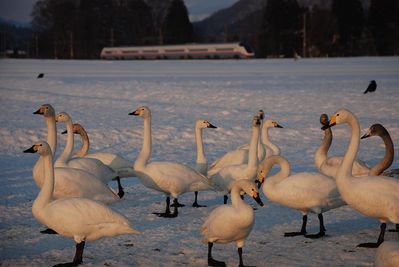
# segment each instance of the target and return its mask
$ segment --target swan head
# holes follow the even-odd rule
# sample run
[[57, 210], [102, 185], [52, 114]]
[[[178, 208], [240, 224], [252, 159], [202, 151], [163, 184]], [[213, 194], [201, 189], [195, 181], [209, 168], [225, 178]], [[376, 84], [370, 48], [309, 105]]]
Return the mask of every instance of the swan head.
[[199, 129], [208, 128], [218, 128], [212, 124], [207, 120], [201, 120], [201, 119], [196, 121], [195, 128]]
[[[84, 128], [78, 123], [74, 123], [73, 126], [73, 133], [76, 134], [80, 134], [84, 132], [86, 132]], [[69, 131], [65, 130], [60, 134], [67, 134], [67, 132]]]
[[30, 148], [23, 151], [25, 153], [37, 153], [41, 155], [52, 154], [51, 149], [47, 142], [45, 141], [40, 141], [36, 143], [31, 147]]
[[253, 118], [252, 122], [252, 126], [255, 127], [260, 127], [261, 123], [261, 120], [259, 116], [257, 115], [256, 114]]
[[389, 134], [385, 127], [383, 125], [379, 124], [373, 124], [368, 130], [361, 138], [362, 139], [364, 139], [373, 136], [378, 136], [382, 137], [388, 135], [389, 137]]
[[260, 109], [257, 114], [257, 115], [260, 119], [261, 120], [263, 121], [265, 116], [265, 114], [263, 110], [261, 109]]
[[332, 116], [328, 123], [329, 124], [324, 125], [321, 129], [324, 130], [333, 126], [347, 122], [351, 119], [349, 118], [353, 118], [354, 116], [349, 110], [345, 109], [340, 109]]
[[71, 120], [70, 116], [65, 112], [61, 112], [57, 113], [57, 114], [55, 118], [56, 122], [66, 122]]
[[283, 128], [283, 126], [282, 126], [277, 122], [271, 119], [269, 119], [265, 121], [263, 125], [264, 130], [265, 129], [274, 127], [275, 128]]
[[136, 116], [140, 116], [144, 118], [150, 117], [151, 116], [151, 112], [149, 108], [146, 106], [143, 106], [136, 108], [136, 110], [128, 114], [131, 115]]
[[264, 161], [259, 164], [257, 172], [257, 178], [256, 183], [258, 186], [258, 188], [260, 188], [264, 182], [266, 177], [271, 169], [273, 165], [270, 158], [266, 158]]
[[329, 120], [328, 115], [326, 114], [321, 114], [320, 118], [320, 122], [323, 126], [328, 124]]
[[46, 117], [51, 117], [55, 116], [55, 111], [53, 107], [49, 104], [42, 104], [39, 109], [32, 114], [42, 115]]
[[258, 189], [254, 182], [251, 181], [246, 179], [242, 179], [234, 182], [236, 184], [232, 186], [237, 186], [248, 195], [252, 197], [259, 205], [263, 207], [264, 205], [260, 197]]

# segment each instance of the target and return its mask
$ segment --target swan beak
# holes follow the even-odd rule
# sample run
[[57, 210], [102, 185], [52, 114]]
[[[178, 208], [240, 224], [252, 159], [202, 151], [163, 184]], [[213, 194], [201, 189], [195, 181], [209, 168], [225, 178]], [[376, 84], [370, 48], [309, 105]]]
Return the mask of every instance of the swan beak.
[[252, 198], [253, 196], [253, 198], [262, 208], [264, 205], [261, 199], [260, 198], [259, 194], [258, 192], [254, 192]]
[[361, 137], [361, 139], [363, 139], [367, 138], [371, 136], [370, 131], [368, 132]]
[[42, 107], [40, 108], [36, 111], [32, 114], [36, 114], [43, 115], [44, 114], [44, 110]]
[[263, 173], [259, 173], [258, 176], [257, 180], [255, 182], [258, 186], [258, 188], [260, 188], [264, 181], [264, 177], [265, 178], [262, 174]]
[[67, 132], [69, 131], [65, 130], [60, 134], [67, 134]]
[[283, 128], [283, 126], [282, 126], [277, 123], [276, 122], [274, 127], [279, 128]]
[[210, 123], [208, 124], [208, 128], [218, 128]]
[[329, 120], [328, 124], [325, 125], [320, 129], [325, 130], [335, 125], [336, 125], [336, 115], [333, 115], [331, 119]]
[[37, 152], [37, 148], [36, 150], [35, 145], [34, 145], [28, 149], [24, 150], [23, 153], [36, 153]]
[[137, 108], [136, 110], [128, 114], [129, 115], [138, 116], [139, 115], [139, 111]]

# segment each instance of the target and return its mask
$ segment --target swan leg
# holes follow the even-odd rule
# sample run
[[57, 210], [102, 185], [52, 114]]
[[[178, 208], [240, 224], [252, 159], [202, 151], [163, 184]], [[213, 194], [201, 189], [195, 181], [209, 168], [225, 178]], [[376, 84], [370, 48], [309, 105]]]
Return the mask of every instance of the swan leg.
[[172, 214], [170, 211], [170, 207], [169, 209], [170, 203], [170, 196], [166, 197], [166, 208], [165, 213], [153, 213], [160, 217], [173, 218], [178, 216], [178, 202], [176, 198], [174, 200], [174, 211]]
[[185, 205], [178, 202], [176, 203], [175, 202], [173, 203], [169, 206], [174, 207], [175, 207], [176, 204], [178, 206], [176, 207], [184, 207]]
[[212, 254], [212, 250], [213, 244], [212, 242], [208, 242], [208, 266], [209, 266], [225, 267], [226, 266], [225, 262], [215, 260], [214, 258], [213, 260]]
[[319, 238], [325, 236], [325, 232], [326, 230], [324, 224], [323, 216], [320, 212], [320, 214], [318, 214], [318, 217], [320, 225], [320, 229], [319, 233], [315, 234], [304, 235], [306, 236], [304, 237], [311, 238]]
[[76, 250], [75, 255], [73, 261], [74, 262], [64, 263], [59, 264], [52, 266], [55, 267], [62, 267], [77, 266], [82, 263], [83, 252], [85, 244], [85, 241], [83, 241], [81, 242], [76, 244]]
[[303, 215], [302, 220], [303, 220], [301, 230], [300, 232], [288, 232], [284, 234], [285, 237], [289, 237], [301, 235], [306, 235], [307, 216], [308, 215]]
[[384, 237], [386, 229], [386, 223], [381, 223], [380, 230], [380, 234], [376, 243], [371, 243], [373, 242], [367, 243], [362, 243], [358, 245], [358, 247], [375, 248], [379, 247], [380, 244], [384, 242]]
[[40, 233], [45, 234], [59, 234], [57, 232], [52, 229], [48, 228], [47, 229], [40, 231]]
[[195, 193], [195, 199], [193, 205], [192, 203], [192, 207], [196, 207], [197, 208], [202, 207], [206, 207], [206, 205], [199, 205], [197, 201], [198, 195], [198, 191], [193, 192]]
[[118, 176], [113, 180], [116, 180], [118, 185], [118, 195], [121, 199], [123, 197], [125, 193], [124, 194], [124, 190], [122, 186], [120, 181], [120, 177]]

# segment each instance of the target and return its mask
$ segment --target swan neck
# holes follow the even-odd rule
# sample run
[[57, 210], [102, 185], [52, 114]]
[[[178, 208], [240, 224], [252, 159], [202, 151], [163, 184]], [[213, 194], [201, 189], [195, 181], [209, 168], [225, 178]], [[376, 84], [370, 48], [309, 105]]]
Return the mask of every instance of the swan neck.
[[248, 155], [248, 167], [252, 167], [257, 166], [258, 162], [257, 148], [258, 146], [259, 132], [260, 130], [258, 126], [254, 127], [252, 127], [252, 134], [249, 148]]
[[143, 118], [143, 123], [144, 127], [143, 132], [143, 143], [142, 148], [135, 162], [134, 167], [136, 169], [144, 168], [150, 158], [151, 154], [152, 144], [151, 122], [151, 118], [150, 116]]
[[200, 128], [196, 128], [195, 131], [195, 138], [196, 142], [197, 156], [196, 163], [207, 163], [207, 161], [204, 153], [202, 135], [202, 129]]
[[358, 121], [354, 116], [350, 116], [348, 119], [348, 123], [350, 127], [351, 131], [351, 135], [349, 145], [342, 162], [340, 166], [336, 175], [336, 178], [337, 182], [345, 177], [352, 177], [352, 172], [353, 164], [356, 158], [360, 141], [360, 129]]
[[324, 130], [324, 136], [318, 148], [315, 153], [315, 163], [316, 167], [320, 170], [321, 166], [327, 159], [327, 154], [332, 142], [332, 132], [331, 128], [326, 128], [328, 129]]
[[238, 208], [244, 204], [246, 203], [241, 199], [240, 193], [241, 189], [241, 188], [236, 186], [232, 188], [231, 193], [231, 201], [232, 205], [234, 208]]
[[266, 187], [270, 187], [272, 185], [277, 184], [282, 181], [290, 175], [290, 165], [288, 161], [282, 157], [278, 156], [274, 156], [272, 157], [267, 159], [266, 165], [265, 166], [267, 170], [267, 173], [272, 169], [273, 165], [277, 164], [280, 168], [280, 169], [275, 175], [271, 176], [266, 179], [265, 184], [267, 184]]
[[393, 161], [394, 155], [394, 148], [392, 140], [388, 133], [384, 133], [381, 137], [382, 138], [385, 145], [385, 149], [386, 149], [384, 157], [381, 161], [370, 169], [369, 175], [372, 176], [376, 176], [380, 175], [383, 171], [390, 167]]
[[39, 193], [37, 197], [34, 202], [34, 206], [39, 208], [42, 207], [51, 202], [54, 188], [54, 169], [52, 161], [52, 156], [53, 155], [50, 154], [46, 155], [40, 156], [43, 164], [44, 172], [44, 179], [43, 184]]
[[73, 150], [74, 144], [74, 137], [72, 121], [71, 120], [67, 120], [66, 122], [67, 134], [67, 139], [65, 147], [62, 153], [59, 157], [56, 162], [56, 166], [65, 166], [70, 158]]
[[51, 149], [53, 157], [55, 155], [57, 146], [57, 129], [55, 120], [54, 116], [48, 116], [50, 117], [45, 117], [45, 119], [47, 127], [47, 142], [49, 145]]
[[87, 155], [90, 147], [90, 143], [89, 138], [86, 132], [84, 131], [82, 131], [78, 133], [81, 136], [82, 144], [81, 148], [74, 154], [78, 157], [83, 157]]

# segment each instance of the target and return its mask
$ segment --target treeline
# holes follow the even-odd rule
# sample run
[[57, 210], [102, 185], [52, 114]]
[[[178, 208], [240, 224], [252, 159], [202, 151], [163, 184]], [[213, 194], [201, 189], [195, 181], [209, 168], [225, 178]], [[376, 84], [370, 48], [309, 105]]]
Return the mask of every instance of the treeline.
[[[300, 6], [296, 0], [268, 0], [263, 9], [243, 20], [231, 25], [226, 22], [226, 30], [219, 39], [208, 36], [193, 29], [183, 0], [163, 0], [162, 4], [167, 8], [154, 8], [155, 0], [149, 5], [151, 1], [137, 0], [38, 0], [32, 10], [32, 34], [27, 45], [30, 57], [47, 58], [75, 58], [98, 59], [102, 48], [106, 46], [123, 46], [177, 44], [193, 42], [234, 41], [247, 41], [254, 47], [257, 57], [291, 57], [295, 55], [318, 57], [325, 56], [395, 55], [399, 55], [399, 9], [397, 0], [370, 0], [370, 4], [366, 6], [362, 0], [332, 0], [329, 7], [314, 5], [307, 7]], [[2, 50], [7, 48], [4, 43]]]

